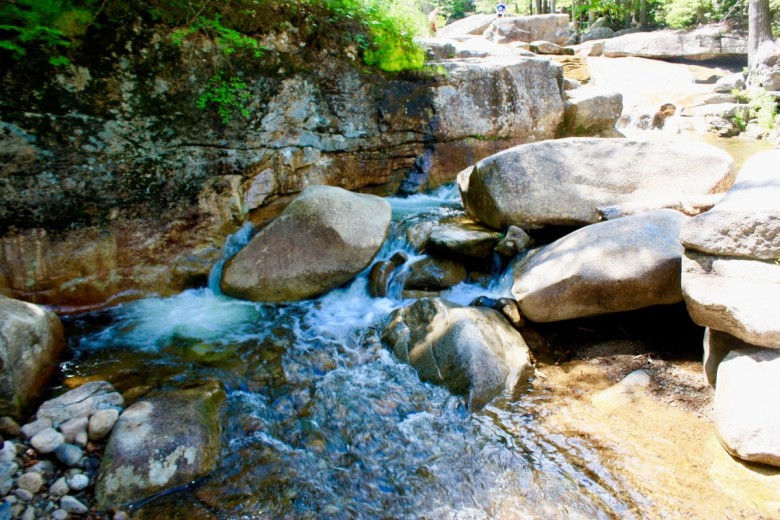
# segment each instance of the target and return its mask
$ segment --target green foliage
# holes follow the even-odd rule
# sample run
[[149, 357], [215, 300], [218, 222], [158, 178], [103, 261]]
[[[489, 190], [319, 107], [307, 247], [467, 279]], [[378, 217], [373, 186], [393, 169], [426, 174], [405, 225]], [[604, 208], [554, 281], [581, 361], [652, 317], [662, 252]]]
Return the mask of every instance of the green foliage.
[[[739, 103], [748, 104], [750, 109], [749, 116], [749, 120], [755, 120], [762, 129], [769, 130], [773, 129], [778, 113], [778, 107], [774, 97], [761, 87], [751, 87], [746, 90], [733, 89], [731, 93], [734, 95]], [[743, 125], [739, 126], [742, 131], [747, 124], [746, 120]], [[740, 121], [735, 121], [739, 125]]]
[[83, 36], [94, 19], [94, 1], [85, 0], [77, 3], [66, 0], [17, 0], [4, 3], [0, 9], [0, 48], [9, 51], [14, 58], [19, 59], [26, 55], [30, 46], [43, 46], [51, 54], [50, 61], [53, 65], [68, 64], [68, 59], [59, 54], [59, 50], [72, 45], [79, 37]]
[[243, 34], [233, 29], [224, 26], [221, 22], [220, 14], [216, 14], [210, 19], [202, 16], [188, 26], [183, 28], [179, 28], [173, 31], [172, 39], [175, 45], [180, 45], [186, 37], [196, 32], [202, 32], [208, 35], [212, 38], [219, 49], [225, 56], [229, 56], [239, 51], [248, 51], [256, 58], [261, 57], [263, 49], [255, 38]]
[[671, 0], [664, 6], [665, 14], [665, 20], [668, 26], [675, 28], [683, 28], [688, 27], [700, 22], [705, 22], [712, 13], [712, 3], [708, 0]]
[[211, 107], [216, 109], [223, 123], [228, 124], [237, 112], [245, 117], [249, 117], [250, 113], [247, 107], [251, 94], [246, 83], [236, 76], [230, 76], [226, 78], [224, 72], [220, 71], [210, 78], [204, 91], [196, 102], [196, 106], [203, 111]]

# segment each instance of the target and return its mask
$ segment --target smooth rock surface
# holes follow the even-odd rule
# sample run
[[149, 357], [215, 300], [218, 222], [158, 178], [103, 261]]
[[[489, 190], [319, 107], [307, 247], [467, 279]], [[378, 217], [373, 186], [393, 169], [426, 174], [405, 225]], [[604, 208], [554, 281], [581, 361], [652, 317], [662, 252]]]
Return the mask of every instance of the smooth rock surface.
[[473, 219], [501, 231], [512, 224], [527, 229], [551, 225], [580, 225], [598, 222], [602, 218], [597, 208], [649, 199], [667, 200], [726, 191], [735, 179], [734, 162], [729, 154], [708, 144], [678, 138], [673, 140], [660, 139], [648, 141], [624, 139], [568, 138], [516, 146], [478, 162], [472, 170], [464, 170], [457, 177], [464, 207]]
[[742, 460], [780, 466], [780, 413], [776, 406], [767, 406], [768, 400], [780, 394], [780, 351], [765, 349], [747, 349], [730, 352], [721, 363], [718, 369], [714, 403], [716, 433], [721, 443], [728, 452]]
[[754, 346], [739, 339], [727, 333], [716, 330], [706, 327], [705, 331], [703, 345], [704, 353], [702, 363], [704, 372], [708, 382], [714, 388], [717, 382], [717, 371], [720, 364], [729, 353], [734, 350], [755, 348]]
[[563, 46], [569, 38], [568, 15], [562, 14], [544, 14], [529, 16], [511, 16], [499, 18], [495, 18], [482, 35], [486, 38], [501, 43], [508, 43], [514, 41], [532, 42], [542, 40]]
[[437, 258], [428, 256], [418, 261], [413, 263], [409, 266], [410, 272], [404, 283], [404, 289], [431, 291], [445, 290], [466, 280], [467, 276], [467, 271], [463, 265], [455, 261], [442, 258]]
[[9, 415], [19, 419], [40, 396], [48, 379], [53, 373], [65, 347], [63, 328], [58, 318], [53, 312], [36, 305], [0, 296], [0, 415]]
[[282, 214], [252, 238], [249, 243], [225, 265], [221, 288], [226, 295], [255, 301], [278, 302], [301, 300], [317, 296], [337, 287], [350, 280], [369, 265], [389, 233], [391, 214], [390, 204], [376, 196], [352, 193], [342, 189], [328, 186], [313, 186], [308, 188], [285, 209]]
[[183, 390], [161, 391], [150, 395], [128, 407], [120, 417], [106, 447], [95, 487], [96, 501], [99, 508], [106, 509], [150, 497], [164, 490], [183, 485], [206, 475], [215, 467], [220, 451], [220, 434], [219, 409], [226, 395], [217, 383]]
[[614, 128], [616, 123], [620, 119], [623, 109], [622, 94], [593, 87], [584, 87], [568, 92], [568, 98], [566, 102], [564, 124], [566, 134], [574, 136], [592, 135], [597, 132]]
[[529, 351], [522, 337], [498, 312], [491, 309], [459, 306], [445, 300], [425, 298], [393, 313], [383, 329], [382, 340], [402, 361], [411, 365], [417, 370], [422, 380], [445, 386], [453, 393], [466, 396], [470, 410], [479, 410], [492, 399], [504, 391], [513, 389], [524, 380], [531, 368]]
[[120, 409], [124, 406], [124, 400], [111, 384], [105, 381], [91, 381], [44, 403], [40, 406], [36, 414], [38, 420], [45, 419], [50, 421], [55, 427], [68, 420], [78, 418], [90, 416], [99, 410], [111, 408]]
[[709, 26], [690, 31], [659, 31], [634, 33], [612, 38], [604, 42], [603, 55], [607, 57], [624, 57], [628, 56], [661, 59], [683, 59], [699, 61], [713, 59], [744, 58], [747, 54], [747, 40], [744, 36], [729, 32], [722, 27], [714, 26]]
[[658, 210], [652, 212], [591, 225], [573, 232], [543, 248], [516, 272], [512, 293], [519, 303], [523, 315], [532, 321], [549, 322], [633, 310], [654, 305], [671, 304], [683, 300], [680, 288], [680, 263], [683, 249], [679, 242], [679, 231], [687, 217], [672, 210]]
[[468, 221], [457, 223], [440, 225], [433, 229], [425, 246], [427, 251], [444, 256], [462, 256], [478, 259], [490, 259], [495, 247], [501, 239], [501, 234], [473, 222]]

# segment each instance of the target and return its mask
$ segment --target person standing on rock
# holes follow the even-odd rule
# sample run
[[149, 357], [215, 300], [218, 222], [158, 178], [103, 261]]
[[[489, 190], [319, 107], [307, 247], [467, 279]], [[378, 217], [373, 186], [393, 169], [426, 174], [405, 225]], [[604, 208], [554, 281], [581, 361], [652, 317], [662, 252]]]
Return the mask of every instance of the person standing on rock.
[[430, 13], [428, 18], [430, 27], [432, 34], [436, 35], [437, 29], [437, 25], [439, 13], [440, 11], [438, 7], [435, 7]]
[[501, 17], [505, 16], [506, 12], [506, 5], [502, 3], [499, 3], [496, 7], [496, 15], [497, 17]]

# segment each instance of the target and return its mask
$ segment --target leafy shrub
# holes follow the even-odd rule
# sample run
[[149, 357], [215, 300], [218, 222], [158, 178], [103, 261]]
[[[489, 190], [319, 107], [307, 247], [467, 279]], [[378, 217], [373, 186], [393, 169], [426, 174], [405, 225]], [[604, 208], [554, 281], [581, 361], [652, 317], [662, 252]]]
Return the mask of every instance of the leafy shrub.
[[695, 24], [708, 21], [711, 17], [712, 13], [712, 3], [708, 0], [671, 0], [664, 6], [666, 24], [673, 28], [683, 28], [691, 26]]

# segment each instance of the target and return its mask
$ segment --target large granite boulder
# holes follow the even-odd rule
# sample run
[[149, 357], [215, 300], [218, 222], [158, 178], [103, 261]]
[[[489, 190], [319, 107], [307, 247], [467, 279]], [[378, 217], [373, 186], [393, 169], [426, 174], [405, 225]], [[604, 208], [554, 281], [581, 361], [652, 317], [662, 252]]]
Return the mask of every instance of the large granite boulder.
[[750, 81], [751, 85], [759, 86], [769, 91], [780, 91], [780, 38], [776, 41], [766, 41], [761, 44], [758, 49], [750, 73]]
[[780, 298], [780, 266], [775, 262], [780, 255], [780, 208], [777, 203], [780, 198], [780, 179], [776, 174], [780, 150], [770, 150], [754, 155], [745, 163], [733, 187], [713, 209], [693, 218], [683, 228], [680, 238], [687, 250], [683, 262], [682, 289], [690, 315], [698, 324], [728, 333], [753, 345], [780, 349], [780, 312], [775, 304]]
[[215, 468], [220, 452], [220, 434], [219, 409], [226, 395], [217, 383], [183, 390], [160, 391], [150, 395], [130, 406], [122, 413], [108, 441], [98, 475], [95, 493], [99, 509], [107, 509], [146, 499], [166, 490], [185, 485], [206, 475]]
[[728, 452], [742, 460], [780, 466], [780, 414], [773, 404], [776, 397], [780, 392], [780, 350], [754, 348], [731, 351], [720, 364], [717, 373], [717, 385], [714, 398], [714, 416], [717, 437]]
[[581, 87], [567, 92], [567, 100], [565, 105], [564, 128], [564, 134], [574, 136], [592, 135], [598, 132], [615, 128], [616, 122], [620, 119], [623, 108], [623, 95], [617, 92], [607, 91], [592, 87]]
[[704, 336], [703, 347], [704, 352], [702, 362], [705, 375], [710, 386], [715, 387], [717, 382], [717, 373], [719, 365], [728, 354], [735, 350], [755, 348], [755, 346], [745, 342], [727, 333], [707, 328], [706, 327]]
[[492, 258], [494, 248], [502, 238], [500, 233], [473, 222], [447, 223], [436, 227], [431, 232], [425, 246], [426, 251], [445, 257], [451, 256], [485, 260]]
[[564, 46], [569, 38], [568, 15], [562, 14], [547, 14], [545, 15], [523, 16], [495, 18], [483, 34], [485, 38], [501, 43], [516, 41], [532, 42], [542, 40]]
[[501, 231], [511, 224], [527, 229], [553, 225], [582, 225], [601, 221], [600, 207], [654, 199], [662, 208], [672, 201], [727, 190], [735, 180], [734, 162], [729, 154], [711, 145], [682, 139], [664, 140], [601, 139], [597, 138], [567, 138], [517, 146], [477, 162], [473, 169], [464, 170], [457, 177], [464, 206], [473, 219]]
[[57, 316], [49, 310], [32, 304], [0, 296], [0, 416], [7, 415], [20, 419], [27, 412], [35, 400], [39, 398], [49, 377], [53, 374], [65, 346], [63, 328]]
[[385, 200], [375, 196], [352, 193], [339, 188], [324, 186], [314, 186], [307, 189], [287, 207], [281, 215], [251, 239], [249, 243], [225, 265], [221, 288], [226, 295], [257, 301], [270, 302], [294, 301], [314, 297], [337, 287], [350, 280], [369, 265], [387, 237], [391, 219], [391, 207]]
[[683, 249], [679, 242], [679, 231], [687, 217], [673, 210], [657, 210], [652, 212], [599, 223], [578, 230], [543, 248], [515, 273], [512, 295], [518, 300], [522, 314], [532, 321], [547, 322], [633, 310], [654, 305], [670, 304], [682, 301], [680, 286], [680, 262]]
[[628, 56], [661, 59], [684, 59], [698, 61], [716, 59], [744, 59], [747, 55], [747, 41], [746, 36], [728, 32], [723, 27], [713, 26], [707, 26], [690, 32], [673, 30], [632, 33], [609, 39], [604, 42], [603, 57], [624, 57]]
[[470, 410], [478, 410], [503, 391], [512, 389], [526, 377], [531, 367], [528, 347], [521, 336], [500, 313], [492, 309], [460, 306], [441, 299], [423, 298], [402, 309], [396, 310], [390, 317], [382, 332], [382, 340], [402, 361], [411, 365], [417, 370], [422, 380], [447, 387], [453, 393], [466, 396]]
[[472, 15], [453, 22], [438, 30], [436, 34], [436, 38], [461, 38], [473, 35], [481, 35], [491, 24], [495, 19], [495, 15], [487, 14], [482, 15]]

